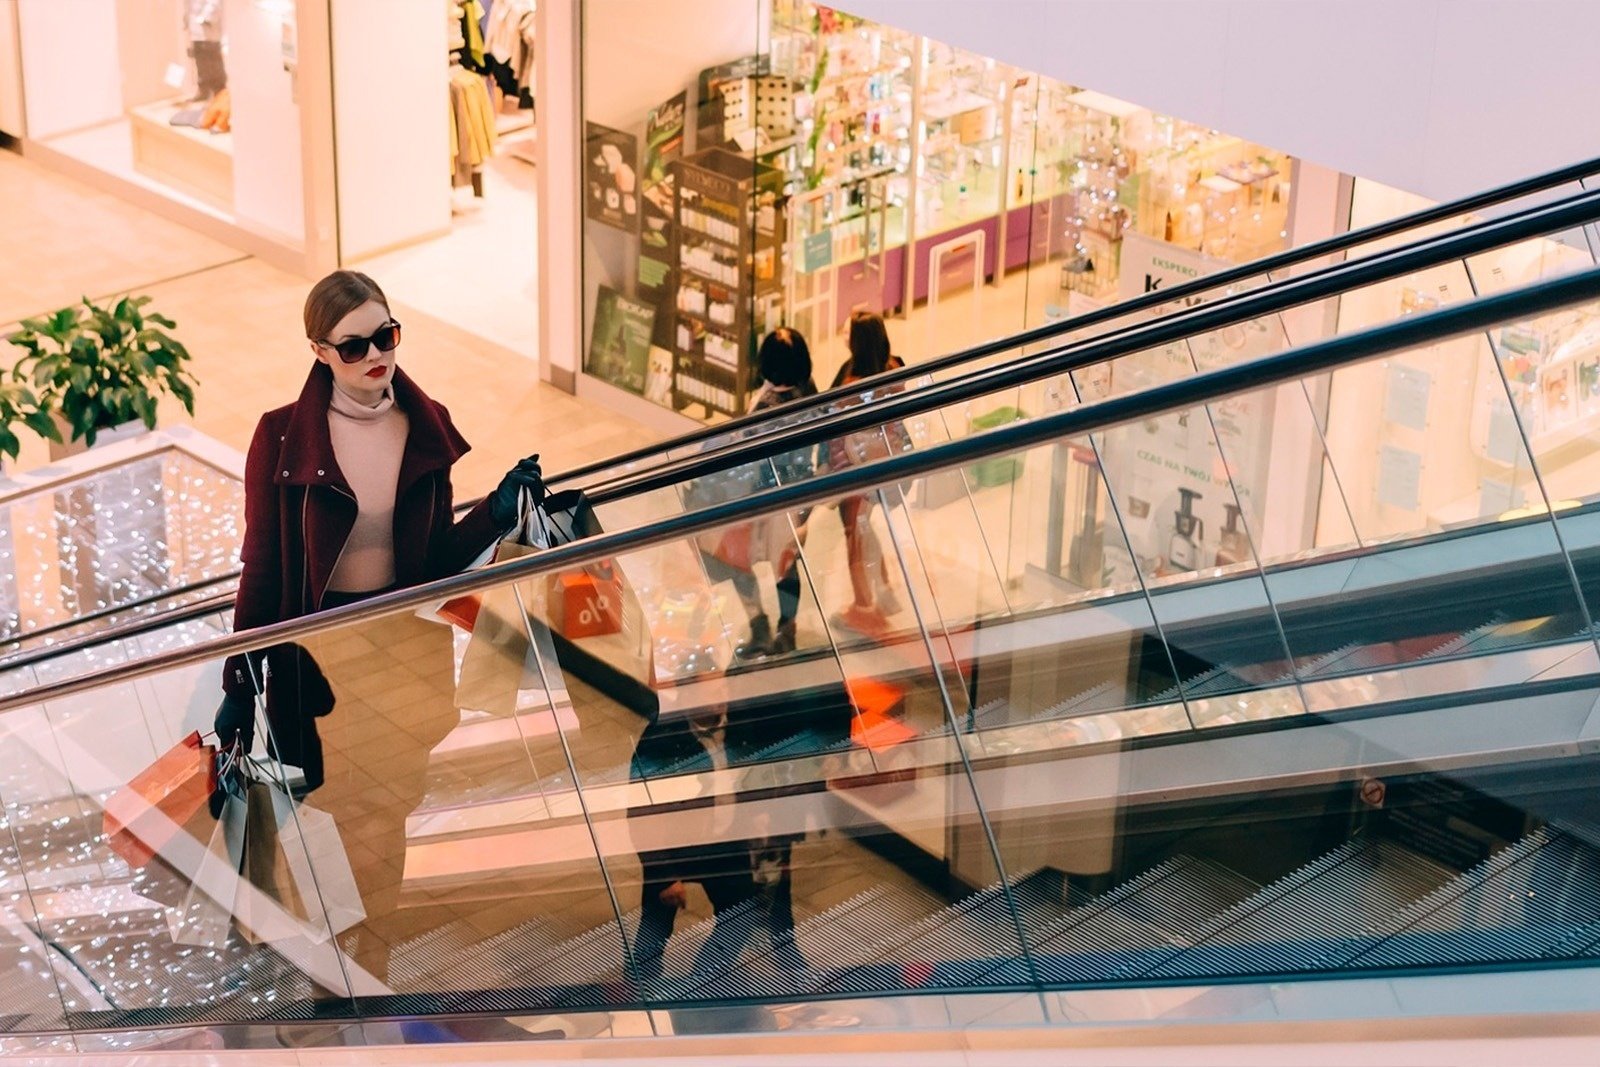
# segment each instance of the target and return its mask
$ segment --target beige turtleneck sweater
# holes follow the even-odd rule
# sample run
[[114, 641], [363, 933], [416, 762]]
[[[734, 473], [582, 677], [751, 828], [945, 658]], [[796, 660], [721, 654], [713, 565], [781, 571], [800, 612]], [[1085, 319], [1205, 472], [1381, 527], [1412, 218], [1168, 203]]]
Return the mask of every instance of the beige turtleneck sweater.
[[387, 391], [376, 406], [368, 407], [334, 386], [328, 414], [330, 436], [336, 460], [358, 503], [358, 516], [330, 578], [327, 589], [342, 592], [366, 592], [386, 588], [395, 582], [393, 527], [397, 484], [409, 427], [405, 413], [395, 405], [392, 391]]

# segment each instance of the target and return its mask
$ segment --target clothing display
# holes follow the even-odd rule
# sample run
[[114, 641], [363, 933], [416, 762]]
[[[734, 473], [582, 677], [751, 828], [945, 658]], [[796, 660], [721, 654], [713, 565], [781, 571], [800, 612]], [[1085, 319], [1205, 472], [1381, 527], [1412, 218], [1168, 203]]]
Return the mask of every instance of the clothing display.
[[194, 61], [197, 80], [196, 100], [208, 100], [227, 86], [227, 78], [223, 55], [223, 37], [222, 0], [187, 0], [183, 13], [183, 28], [190, 42], [188, 53]]
[[535, 52], [535, 0], [491, 0], [484, 34], [485, 68], [503, 92], [517, 97], [523, 108], [533, 107], [534, 56]]
[[453, 55], [466, 69], [479, 73], [487, 73], [485, 66], [485, 53], [482, 27], [486, 12], [480, 0], [450, 0], [447, 6], [447, 15], [450, 38], [450, 48]]
[[449, 85], [451, 126], [450, 149], [452, 184], [456, 187], [471, 185], [476, 196], [482, 196], [482, 166], [492, 154], [498, 138], [493, 109], [482, 78], [458, 66], [451, 71]]

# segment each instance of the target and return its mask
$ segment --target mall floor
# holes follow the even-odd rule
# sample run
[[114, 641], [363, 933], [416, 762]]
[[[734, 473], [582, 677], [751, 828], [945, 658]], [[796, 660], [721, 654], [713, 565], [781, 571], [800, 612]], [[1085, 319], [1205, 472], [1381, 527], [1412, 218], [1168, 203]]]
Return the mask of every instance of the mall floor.
[[[132, 292], [153, 297], [152, 307], [177, 321], [176, 335], [190, 349], [200, 389], [192, 418], [173, 402], [163, 402], [159, 417], [166, 426], [185, 424], [243, 451], [262, 411], [295, 399], [310, 361], [299, 320], [308, 281], [9, 152], [0, 150], [0, 209], [7, 239], [0, 246], [0, 332], [9, 332], [18, 320], [47, 312], [83, 297], [104, 298]], [[444, 403], [474, 449], [457, 468], [457, 494], [476, 495], [488, 490], [515, 458], [540, 452], [546, 471], [558, 471], [660, 439], [658, 432], [541, 383], [536, 362], [397, 298], [395, 312], [407, 329], [401, 362], [432, 396]], [[26, 471], [48, 462], [43, 443], [27, 439], [15, 468]]]

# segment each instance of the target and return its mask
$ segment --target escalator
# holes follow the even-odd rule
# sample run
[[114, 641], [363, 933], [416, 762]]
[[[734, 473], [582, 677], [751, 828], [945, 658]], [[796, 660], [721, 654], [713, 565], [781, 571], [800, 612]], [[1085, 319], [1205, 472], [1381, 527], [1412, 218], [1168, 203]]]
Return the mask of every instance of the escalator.
[[[251, 636], [166, 645], [86, 677], [48, 676], [1, 705], [13, 915], [3, 948], [16, 962], [0, 994], [10, 1032], [127, 1031], [248, 1021], [338, 1020], [844, 999], [868, 995], [1160, 984], [1505, 965], [1583, 965], [1596, 948], [1596, 823], [1581, 786], [1593, 765], [1587, 716], [1600, 680], [1590, 605], [1597, 546], [1588, 502], [1393, 539], [1334, 543], [1295, 559], [1259, 558], [1025, 599], [998, 573], [966, 582], [1002, 587], [1001, 606], [951, 610], [947, 591], [960, 587], [903, 492], [906, 483], [1011, 455], [1035, 466], [1062, 442], [1098, 447], [1116, 430], [1454, 336], [1594, 302], [1595, 279], [1581, 273], [1505, 298], [1462, 304], [1281, 356], [1225, 366], [768, 491], [635, 525], [625, 517], [662, 491], [649, 485], [601, 502], [611, 534], [487, 576], [467, 576]], [[429, 756], [423, 802], [409, 811], [400, 852], [372, 855], [366, 810], [335, 811], [352, 863], [390, 866], [398, 901], [382, 953], [372, 953], [363, 929], [254, 943], [236, 930], [214, 945], [175, 944], [165, 908], [184, 880], [158, 866], [130, 869], [99, 834], [104, 798], [209, 712], [222, 656], [253, 641], [301, 641], [341, 683], [341, 701], [384, 712], [401, 731], [424, 678], [387, 628], [448, 596], [515, 581], [530, 619], [559, 635], [545, 578], [615, 559], [633, 587], [632, 632], [560, 641], [554, 662], [529, 654], [510, 714], [469, 714]], [[906, 609], [888, 631], [870, 636], [831, 624], [820, 587], [840, 561], [818, 533], [805, 549], [813, 640], [792, 656], [729, 665], [729, 597], [697, 569], [707, 531], [876, 493]], [[1495, 744], [1436, 753], [1401, 738], [1405, 726], [1469, 719], [1503, 722]], [[693, 476], [844, 432], [834, 420], [706, 453]], [[644, 938], [651, 863], [668, 879], [676, 928], [658, 946]], [[392, 738], [343, 736], [329, 726], [330, 757], [356, 767], [391, 758]], [[661, 637], [713, 649], [710, 670], [661, 655]], [[865, 404], [916, 418], [917, 390]], [[1366, 746], [1349, 761], [1319, 760], [1329, 737]], [[714, 903], [704, 886], [734, 879], [749, 892]], [[865, 682], [892, 693], [882, 707], [864, 696]], [[1188, 779], [1153, 777], [1164, 761]]]

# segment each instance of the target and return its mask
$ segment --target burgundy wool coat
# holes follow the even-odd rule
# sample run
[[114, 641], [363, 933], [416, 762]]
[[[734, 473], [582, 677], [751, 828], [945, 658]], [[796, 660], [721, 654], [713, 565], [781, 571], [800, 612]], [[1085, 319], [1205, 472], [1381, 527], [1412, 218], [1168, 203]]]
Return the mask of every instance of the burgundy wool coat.
[[[332, 573], [357, 517], [357, 501], [334, 455], [327, 419], [334, 381], [327, 365], [314, 363], [298, 400], [262, 416], [247, 454], [245, 474], [245, 531], [234, 619], [235, 632], [303, 616], [320, 608]], [[397, 366], [392, 384], [396, 405], [408, 416], [409, 428], [397, 484], [394, 521], [396, 587], [412, 586], [459, 572], [499, 536], [485, 500], [455, 522], [450, 467], [471, 448], [455, 428], [445, 407], [431, 399]], [[304, 768], [311, 788], [321, 781], [321, 746], [313, 720], [332, 711], [333, 697], [314, 662], [302, 649], [278, 646], [267, 652], [267, 715], [273, 749], [285, 762]], [[231, 656], [224, 667], [224, 689], [230, 693], [257, 694], [262, 656]]]

